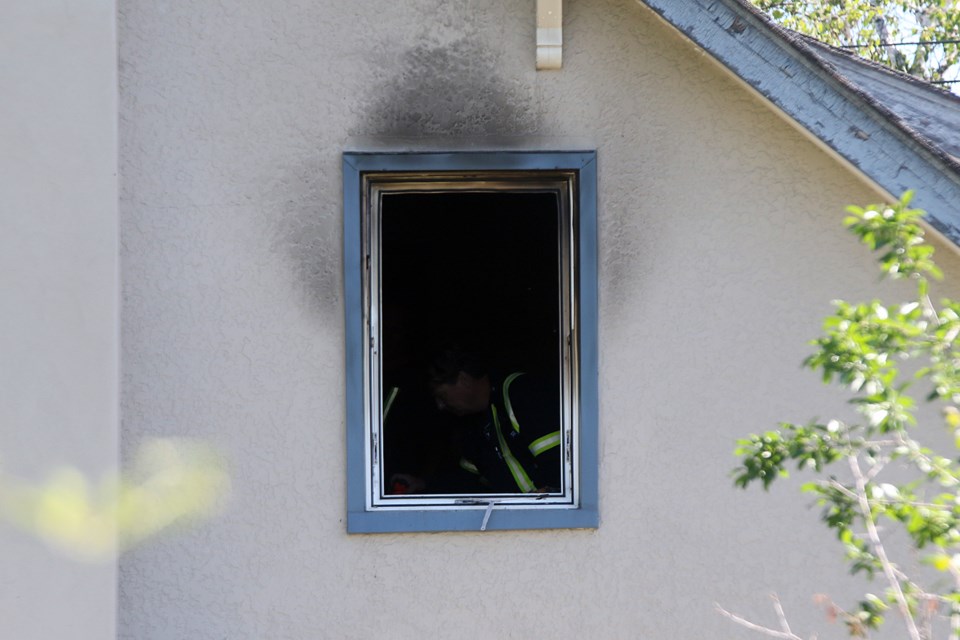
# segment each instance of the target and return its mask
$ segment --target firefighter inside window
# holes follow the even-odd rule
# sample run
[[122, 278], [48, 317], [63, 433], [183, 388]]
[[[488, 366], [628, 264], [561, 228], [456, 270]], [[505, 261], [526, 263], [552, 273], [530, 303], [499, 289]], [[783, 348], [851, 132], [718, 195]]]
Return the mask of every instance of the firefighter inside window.
[[[420, 433], [414, 445], [423, 449], [420, 456], [406, 447], [407, 461], [419, 460], [419, 469], [390, 474], [387, 490], [388, 494], [545, 494], [558, 492], [561, 485], [561, 444], [559, 387], [557, 382], [531, 371], [493, 372], [474, 354], [455, 347], [446, 347], [439, 351], [427, 367], [426, 383], [435, 406], [435, 421]], [[386, 402], [392, 411], [399, 391], [388, 391]], [[390, 414], [388, 410], [385, 432], [391, 433]], [[398, 442], [394, 453], [400, 457], [404, 445]], [[409, 405], [404, 411], [415, 411]]]
[[390, 193], [381, 199], [380, 285], [378, 311], [381, 334], [381, 411], [380, 474], [384, 495], [426, 495], [521, 494], [562, 487], [559, 438], [554, 436], [561, 428], [560, 380], [561, 364], [561, 219], [558, 195], [554, 192], [453, 192]]

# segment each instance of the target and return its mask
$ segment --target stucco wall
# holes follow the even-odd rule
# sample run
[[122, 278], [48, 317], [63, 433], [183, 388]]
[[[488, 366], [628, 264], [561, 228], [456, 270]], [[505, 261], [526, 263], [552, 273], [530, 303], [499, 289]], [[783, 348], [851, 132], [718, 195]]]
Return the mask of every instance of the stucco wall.
[[[347, 0], [175, 4], [164, 0], [120, 6], [124, 446], [152, 434], [191, 434], [214, 440], [233, 460], [235, 492], [226, 514], [203, 528], [133, 551], [121, 560], [120, 635], [125, 638], [613, 637], [648, 638], [746, 637], [712, 611], [714, 601], [770, 622], [767, 592], [779, 590], [799, 629], [822, 620], [810, 603], [810, 594], [826, 591], [843, 598], [853, 584], [834, 566], [842, 553], [789, 485], [765, 495], [734, 492], [728, 477], [734, 439], [782, 421], [823, 415], [840, 397], [798, 366], [832, 298], [872, 296], [880, 289], [870, 258], [839, 228], [844, 204], [876, 200], [878, 196], [633, 0], [566, 1], [564, 67], [556, 73], [534, 71], [534, 2]], [[345, 534], [344, 392], [340, 156], [347, 149], [553, 148], [594, 146], [599, 153], [601, 526], [599, 530], [355, 536]], [[954, 254], [942, 250], [947, 267], [960, 274]]]
[[[0, 3], [0, 88], [0, 271], [0, 486], [10, 476], [38, 484], [61, 465], [75, 466], [93, 478], [116, 469], [119, 434], [119, 310], [117, 180], [117, 88], [115, 6], [111, 0], [51, 2]], [[0, 637], [21, 639], [108, 638], [116, 635], [116, 563], [77, 564], [46, 548], [40, 541], [0, 523]]]

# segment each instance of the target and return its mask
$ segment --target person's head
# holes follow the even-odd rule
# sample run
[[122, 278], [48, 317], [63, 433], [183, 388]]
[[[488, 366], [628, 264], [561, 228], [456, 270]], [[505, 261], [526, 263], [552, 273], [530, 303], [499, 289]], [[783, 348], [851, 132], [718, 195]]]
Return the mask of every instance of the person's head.
[[490, 381], [485, 368], [480, 359], [455, 347], [444, 349], [435, 356], [428, 367], [428, 381], [430, 390], [439, 409], [461, 416], [483, 412], [488, 408], [490, 397]]

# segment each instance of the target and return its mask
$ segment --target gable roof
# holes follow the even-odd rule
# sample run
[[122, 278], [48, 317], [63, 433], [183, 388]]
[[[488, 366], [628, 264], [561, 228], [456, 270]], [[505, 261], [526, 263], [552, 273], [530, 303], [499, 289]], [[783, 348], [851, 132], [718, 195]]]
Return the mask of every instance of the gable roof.
[[846, 50], [831, 46], [809, 37], [800, 36], [804, 43], [815, 51], [829, 65], [833, 72], [848, 80], [877, 103], [885, 107], [902, 120], [904, 125], [949, 155], [955, 160], [960, 161], [960, 96], [940, 89], [925, 81], [858, 56]]
[[960, 99], [919, 80], [886, 69], [783, 28], [745, 0], [638, 0], [707, 52], [781, 111], [859, 170], [866, 178], [895, 197], [910, 189], [917, 191], [912, 204], [927, 211], [929, 223], [959, 247], [960, 241]]

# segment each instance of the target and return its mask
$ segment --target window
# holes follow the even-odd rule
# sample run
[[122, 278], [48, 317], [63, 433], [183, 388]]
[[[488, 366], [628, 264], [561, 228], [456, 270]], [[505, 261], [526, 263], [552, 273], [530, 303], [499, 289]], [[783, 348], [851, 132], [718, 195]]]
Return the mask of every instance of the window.
[[344, 154], [348, 511], [348, 531], [361, 532], [593, 527], [597, 525], [596, 277], [596, 169], [594, 152], [506, 153]]

